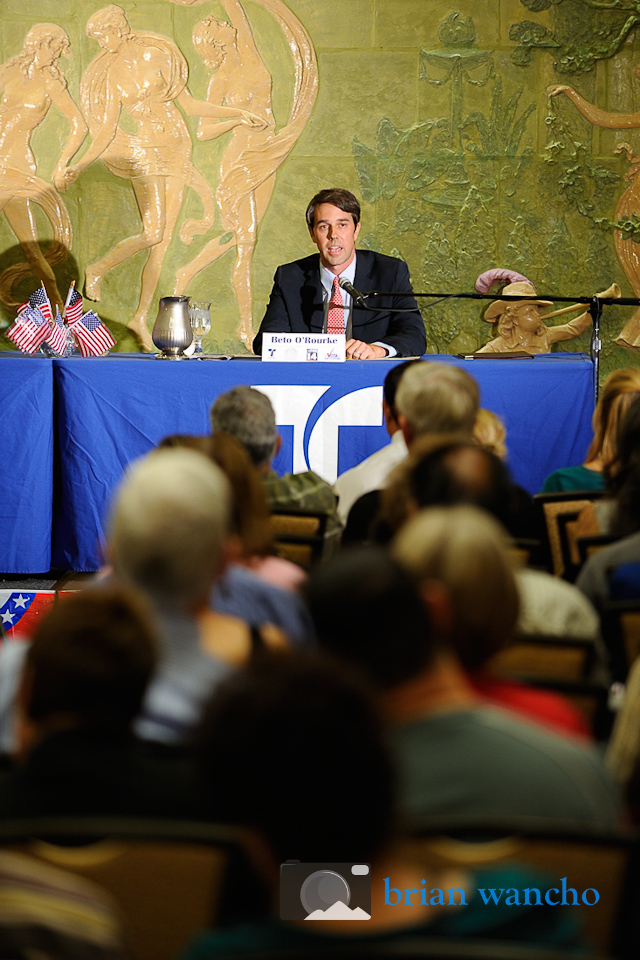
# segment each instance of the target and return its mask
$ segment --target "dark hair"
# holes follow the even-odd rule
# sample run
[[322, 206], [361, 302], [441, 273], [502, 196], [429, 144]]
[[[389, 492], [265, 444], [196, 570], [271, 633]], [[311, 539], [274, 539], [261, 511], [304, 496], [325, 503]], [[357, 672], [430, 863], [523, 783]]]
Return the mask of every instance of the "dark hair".
[[339, 188], [329, 188], [321, 191], [315, 195], [309, 203], [306, 210], [306, 221], [310, 230], [313, 230], [315, 225], [315, 210], [317, 206], [327, 203], [335, 206], [352, 216], [354, 222], [354, 226], [357, 226], [360, 220], [360, 206], [359, 202], [353, 193], [345, 189]]
[[79, 717], [84, 726], [109, 730], [126, 730], [139, 711], [143, 696], [156, 664], [156, 637], [147, 605], [137, 593], [121, 586], [86, 589], [74, 595], [60, 599], [37, 627], [25, 661], [28, 679], [26, 711], [30, 720], [41, 721], [57, 713], [70, 713]]
[[268, 840], [279, 863], [291, 859], [314, 861], [374, 860], [386, 843], [392, 826], [392, 775], [378, 714], [369, 691], [359, 678], [350, 676], [342, 665], [292, 653], [266, 654], [218, 686], [204, 714], [198, 738], [198, 753], [207, 814], [217, 820], [260, 830]]
[[615, 498], [616, 506], [612, 524], [613, 532], [623, 536], [632, 534], [640, 530], [640, 396], [633, 399], [620, 423], [617, 439], [617, 456], [610, 468], [605, 471], [608, 491]]
[[417, 438], [408, 459], [396, 471], [391, 481], [382, 494], [382, 516], [392, 530], [398, 530], [407, 518], [411, 501], [420, 508], [434, 506], [444, 506], [465, 503], [477, 506], [492, 514], [508, 530], [512, 530], [518, 519], [517, 514], [518, 508], [517, 491], [512, 482], [507, 468], [500, 458], [476, 443], [458, 435]]
[[381, 688], [390, 688], [414, 676], [434, 659], [437, 648], [427, 613], [411, 577], [381, 547], [356, 547], [342, 551], [336, 558], [317, 568], [303, 590], [321, 647], [359, 667]]
[[[417, 463], [412, 475], [411, 491], [419, 507], [464, 503], [469, 503], [484, 509], [507, 526], [512, 484], [507, 468], [495, 454], [474, 443], [455, 443], [437, 450]], [[477, 470], [468, 474], [461, 468], [465, 452], [477, 461]]]
[[383, 397], [389, 408], [394, 418], [397, 419], [397, 412], [395, 404], [396, 394], [402, 377], [407, 368], [417, 363], [422, 362], [418, 359], [411, 359], [395, 365], [390, 369], [385, 378], [383, 389]]

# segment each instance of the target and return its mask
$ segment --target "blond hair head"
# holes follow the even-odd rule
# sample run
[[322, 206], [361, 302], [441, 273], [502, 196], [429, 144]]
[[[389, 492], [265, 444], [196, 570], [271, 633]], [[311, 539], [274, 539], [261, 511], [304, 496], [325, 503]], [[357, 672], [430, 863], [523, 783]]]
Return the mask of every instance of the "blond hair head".
[[478, 668], [509, 643], [514, 633], [519, 613], [519, 598], [517, 585], [507, 550], [507, 537], [505, 531], [490, 515], [473, 506], [462, 505], [424, 509], [407, 522], [393, 541], [392, 551], [396, 559], [419, 581], [432, 579], [444, 584], [450, 595], [454, 621], [452, 642], [463, 666], [470, 670]]
[[195, 451], [184, 449], [164, 449], [155, 451], [131, 465], [115, 496], [109, 522], [109, 547], [115, 571], [124, 580], [138, 586], [162, 605], [191, 611], [206, 599], [210, 587], [221, 566], [230, 523], [231, 497], [227, 479], [216, 465]]
[[617, 455], [617, 435], [620, 424], [633, 399], [640, 394], [640, 368], [624, 368], [614, 372], [608, 376], [603, 386], [593, 417], [594, 438], [587, 452], [585, 464], [600, 459], [605, 470], [610, 467]]

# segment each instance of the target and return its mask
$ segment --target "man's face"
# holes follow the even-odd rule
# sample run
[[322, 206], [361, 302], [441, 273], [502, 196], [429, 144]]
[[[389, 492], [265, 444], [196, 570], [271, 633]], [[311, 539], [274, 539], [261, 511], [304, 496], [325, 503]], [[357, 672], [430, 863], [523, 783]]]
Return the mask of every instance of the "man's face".
[[355, 227], [352, 215], [329, 203], [325, 203], [315, 207], [314, 218], [314, 227], [310, 231], [311, 238], [318, 247], [322, 264], [338, 276], [353, 260], [355, 253], [355, 242], [360, 230], [360, 223]]

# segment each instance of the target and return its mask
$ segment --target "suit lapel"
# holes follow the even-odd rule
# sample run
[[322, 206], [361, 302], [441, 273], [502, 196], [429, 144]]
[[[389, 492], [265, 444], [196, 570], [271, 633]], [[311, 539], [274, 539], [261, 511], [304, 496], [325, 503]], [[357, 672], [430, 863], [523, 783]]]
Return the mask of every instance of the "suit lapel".
[[309, 329], [313, 332], [322, 332], [324, 320], [324, 303], [323, 292], [320, 278], [319, 261], [319, 256], [311, 256], [304, 270], [304, 280], [301, 292], [302, 316], [308, 319]]
[[356, 256], [356, 271], [354, 281], [354, 287], [360, 292], [365, 293], [374, 288], [374, 260], [369, 251], [363, 250], [358, 250]]

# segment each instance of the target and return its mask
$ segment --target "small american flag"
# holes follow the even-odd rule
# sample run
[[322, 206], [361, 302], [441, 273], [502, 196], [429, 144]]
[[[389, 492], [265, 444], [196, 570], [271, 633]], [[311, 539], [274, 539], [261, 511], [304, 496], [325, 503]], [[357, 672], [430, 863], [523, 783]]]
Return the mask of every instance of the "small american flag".
[[42, 285], [34, 291], [30, 296], [28, 301], [32, 308], [36, 308], [40, 310], [45, 319], [49, 321], [53, 321], [53, 314], [50, 302], [45, 289]]
[[81, 295], [72, 284], [69, 291], [64, 312], [65, 319], [70, 323], [75, 322], [82, 317], [83, 309], [83, 299]]
[[30, 307], [26, 307], [6, 334], [21, 351], [31, 354], [35, 352], [48, 337], [51, 327], [39, 309], [34, 309]]
[[57, 355], [62, 356], [65, 354], [67, 346], [67, 336], [65, 327], [61, 316], [57, 310], [55, 321], [46, 339], [47, 343]]
[[107, 353], [115, 345], [115, 341], [107, 328], [103, 325], [98, 317], [93, 311], [89, 311], [77, 321], [68, 323], [70, 328], [77, 338], [82, 356], [99, 356]]

